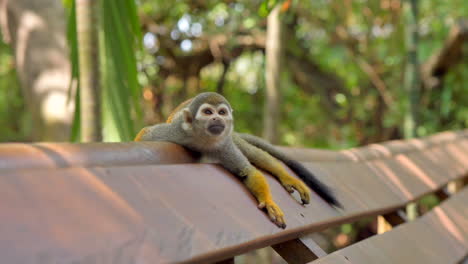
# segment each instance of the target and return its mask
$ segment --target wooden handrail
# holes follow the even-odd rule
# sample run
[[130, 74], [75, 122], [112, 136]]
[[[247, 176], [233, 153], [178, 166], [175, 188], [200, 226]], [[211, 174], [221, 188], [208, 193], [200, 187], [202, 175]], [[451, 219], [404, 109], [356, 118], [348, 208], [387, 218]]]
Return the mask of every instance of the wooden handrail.
[[[129, 143], [83, 143], [79, 144], [67, 143], [6, 143], [0, 144], [0, 169], [37, 168], [93, 167], [98, 166], [152, 165], [157, 164], [168, 164], [191, 163], [195, 162], [196, 158], [184, 149], [174, 144], [162, 142], [131, 142]], [[380, 144], [374, 144], [364, 147], [339, 151], [324, 150], [301, 148], [279, 147], [297, 160], [305, 162], [324, 161], [362, 161], [393, 156], [400, 154], [417, 151], [451, 142], [455, 142], [459, 139], [468, 137], [467, 130], [455, 132], [444, 132], [422, 139], [413, 139], [408, 141], [400, 140], [391, 141]]]
[[[440, 189], [451, 180], [462, 178], [468, 174], [468, 130], [455, 133], [444, 133], [418, 141], [394, 142], [371, 146], [346, 152], [327, 152], [327, 158], [310, 159], [310, 150], [287, 149], [292, 156], [299, 157], [314, 174], [333, 189], [345, 209], [336, 211], [313, 194], [311, 205], [302, 206], [297, 195], [295, 200], [271, 177], [267, 177], [275, 199], [285, 213], [288, 226], [285, 230], [279, 229], [269, 221], [265, 214], [257, 209], [255, 200], [238, 180], [216, 164], [188, 164], [195, 160], [182, 149], [169, 144], [159, 143], [41, 144], [30, 145], [14, 144], [0, 145], [0, 256], [5, 263], [98, 262], [106, 263], [157, 262], [181, 262], [204, 263], [222, 260], [251, 250], [299, 238], [305, 234], [368, 216], [388, 213], [426, 194]], [[48, 145], [48, 152], [36, 147]]]
[[386, 263], [459, 263], [468, 255], [468, 211], [467, 207], [468, 195], [468, 186], [417, 220], [401, 225], [390, 231], [381, 235], [374, 236], [333, 253], [311, 263], [318, 264], [358, 263], [363, 264]]

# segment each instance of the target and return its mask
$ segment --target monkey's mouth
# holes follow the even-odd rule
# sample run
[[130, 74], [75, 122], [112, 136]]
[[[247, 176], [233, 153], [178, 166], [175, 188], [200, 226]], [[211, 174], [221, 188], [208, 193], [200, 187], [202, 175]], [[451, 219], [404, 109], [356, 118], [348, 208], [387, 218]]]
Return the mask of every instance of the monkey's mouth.
[[221, 134], [224, 130], [225, 129], [225, 125], [221, 124], [213, 124], [208, 127], [208, 131], [212, 134], [217, 135]]

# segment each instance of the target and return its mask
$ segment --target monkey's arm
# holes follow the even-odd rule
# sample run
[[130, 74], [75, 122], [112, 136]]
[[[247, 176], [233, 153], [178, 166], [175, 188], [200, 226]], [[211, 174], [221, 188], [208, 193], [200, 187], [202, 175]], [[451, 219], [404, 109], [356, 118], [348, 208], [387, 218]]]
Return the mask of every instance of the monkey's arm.
[[284, 214], [277, 204], [273, 200], [269, 187], [264, 175], [258, 170], [250, 164], [248, 160], [234, 144], [229, 144], [232, 145], [228, 147], [223, 151], [228, 151], [233, 153], [214, 153], [219, 158], [221, 165], [235, 175], [241, 178], [243, 182], [252, 194], [254, 195], [258, 202], [258, 208], [262, 209], [265, 208], [270, 219], [278, 226], [282, 228], [286, 227], [284, 219]]
[[251, 162], [258, 167], [265, 170], [271, 172], [275, 176], [276, 176], [286, 190], [290, 193], [294, 192], [294, 189], [297, 190], [300, 195], [301, 199], [304, 204], [308, 204], [310, 200], [310, 191], [303, 182], [292, 176], [288, 172], [283, 165], [275, 158], [266, 152], [261, 149], [254, 146], [243, 139], [237, 134], [233, 134], [233, 141], [242, 152], [247, 158]]
[[146, 127], [142, 128], [135, 138], [134, 141], [167, 141], [179, 144], [183, 143], [181, 142], [177, 142], [176, 143], [177, 139], [174, 135], [175, 134], [170, 132], [174, 130], [171, 126], [171, 124], [159, 124], [151, 126]]
[[331, 189], [320, 181], [306, 168], [302, 164], [297, 161], [292, 159], [287, 155], [268, 142], [258, 137], [248, 134], [234, 133], [233, 135], [241, 138], [252, 145], [265, 151], [275, 158], [280, 160], [300, 177], [303, 182], [308, 186], [324, 200], [331, 205], [338, 207], [342, 207], [340, 203], [336, 198], [333, 193]]

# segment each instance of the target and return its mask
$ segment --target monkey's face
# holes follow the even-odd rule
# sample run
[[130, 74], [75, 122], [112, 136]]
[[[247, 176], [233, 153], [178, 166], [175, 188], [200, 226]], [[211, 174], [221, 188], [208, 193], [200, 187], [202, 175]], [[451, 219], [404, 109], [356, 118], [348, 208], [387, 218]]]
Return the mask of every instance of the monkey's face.
[[232, 131], [232, 119], [233, 121], [231, 110], [228, 105], [223, 103], [215, 105], [204, 103], [199, 108], [195, 116], [195, 121], [193, 125], [194, 129], [198, 130], [199, 132], [203, 131], [207, 135], [211, 137], [221, 137], [228, 134]]

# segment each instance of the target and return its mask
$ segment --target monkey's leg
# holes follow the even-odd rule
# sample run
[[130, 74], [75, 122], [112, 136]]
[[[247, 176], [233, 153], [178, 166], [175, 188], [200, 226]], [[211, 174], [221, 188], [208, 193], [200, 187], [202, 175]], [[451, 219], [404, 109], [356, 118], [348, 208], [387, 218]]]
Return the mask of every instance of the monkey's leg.
[[258, 167], [265, 170], [270, 172], [277, 177], [280, 182], [287, 191], [291, 193], [296, 189], [300, 195], [301, 199], [304, 204], [308, 204], [310, 200], [310, 191], [304, 183], [300, 180], [290, 175], [282, 163], [272, 156], [266, 152], [254, 146], [247, 142], [243, 139], [239, 137], [233, 137], [235, 143], [246, 157], [251, 162]]
[[214, 153], [217, 158], [219, 158], [221, 165], [235, 175], [240, 177], [245, 185], [258, 201], [258, 207], [261, 209], [266, 209], [269, 217], [276, 225], [282, 228], [285, 228], [284, 214], [277, 204], [273, 200], [269, 187], [264, 175], [252, 165], [235, 144], [231, 142], [220, 153]]
[[285, 229], [286, 225], [284, 219], [284, 215], [282, 211], [278, 205], [273, 201], [269, 187], [264, 175], [259, 171], [252, 166], [246, 174], [245, 173], [244, 183], [251, 193], [255, 196], [259, 203], [257, 207], [261, 209], [266, 208], [269, 218], [278, 226]]

